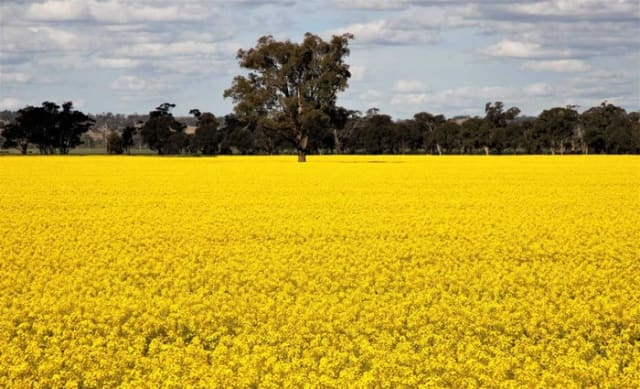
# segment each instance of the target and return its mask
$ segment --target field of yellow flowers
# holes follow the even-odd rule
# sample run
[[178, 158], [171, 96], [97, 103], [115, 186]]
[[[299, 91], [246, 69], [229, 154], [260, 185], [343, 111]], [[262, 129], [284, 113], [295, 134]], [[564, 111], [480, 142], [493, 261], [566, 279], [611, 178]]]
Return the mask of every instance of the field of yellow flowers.
[[0, 157], [0, 387], [285, 387], [309, 385], [327, 387], [640, 387], [640, 158], [607, 156], [553, 157], [311, 157], [308, 164], [297, 164], [292, 157], [166, 158], [160, 157]]

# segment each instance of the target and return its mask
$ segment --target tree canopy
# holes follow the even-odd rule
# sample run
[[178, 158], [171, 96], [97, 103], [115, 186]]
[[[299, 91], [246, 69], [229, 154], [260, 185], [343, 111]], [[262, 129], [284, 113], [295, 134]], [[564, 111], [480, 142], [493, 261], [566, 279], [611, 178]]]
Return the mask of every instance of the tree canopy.
[[255, 128], [261, 127], [269, 137], [279, 136], [289, 141], [296, 148], [300, 162], [305, 162], [309, 144], [309, 137], [312, 132], [332, 127], [332, 113], [336, 111], [337, 94], [347, 88], [350, 76], [349, 65], [345, 63], [345, 57], [349, 55], [348, 42], [354, 37], [350, 34], [335, 36], [328, 42], [315, 35], [307, 33], [301, 43], [294, 43], [290, 41], [277, 41], [271, 36], [264, 36], [259, 39], [256, 46], [248, 50], [239, 50], [237, 56], [240, 66], [251, 71], [247, 76], [236, 76], [231, 87], [224, 92], [224, 96], [232, 98], [235, 104], [235, 111], [239, 118]]
[[171, 103], [163, 103], [154, 110], [149, 113], [149, 118], [143, 125], [140, 130], [143, 141], [147, 144], [149, 148], [156, 151], [159, 155], [166, 154], [173, 154], [177, 153], [186, 146], [187, 137], [184, 133], [186, 126], [175, 118], [171, 112], [175, 105]]
[[193, 109], [189, 112], [197, 118], [197, 125], [193, 141], [193, 147], [196, 152], [205, 155], [216, 155], [218, 152], [221, 135], [218, 130], [219, 123], [215, 116], [211, 113], [207, 112], [202, 113], [199, 109]]
[[616, 106], [605, 101], [599, 106], [593, 107], [586, 111], [581, 116], [581, 122], [584, 129], [584, 139], [590, 149], [597, 153], [625, 153], [629, 152], [636, 153], [640, 152], [640, 133], [638, 119], [636, 115], [635, 124], [632, 116], [628, 114], [623, 108]]
[[66, 102], [60, 106], [52, 102], [45, 101], [40, 107], [28, 106], [19, 110], [14, 122], [6, 126], [1, 135], [5, 138], [3, 147], [19, 149], [22, 154], [26, 154], [29, 144], [36, 144], [41, 154], [52, 154], [57, 150], [62, 154], [68, 154], [69, 150], [81, 144], [81, 135], [89, 130], [95, 121], [85, 114], [74, 109], [72, 102]]

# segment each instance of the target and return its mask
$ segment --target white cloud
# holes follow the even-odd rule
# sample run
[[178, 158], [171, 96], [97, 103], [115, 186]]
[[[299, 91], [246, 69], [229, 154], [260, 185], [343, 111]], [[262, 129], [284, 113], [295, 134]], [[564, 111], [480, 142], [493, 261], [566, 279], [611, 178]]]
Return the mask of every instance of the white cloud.
[[331, 2], [337, 6], [337, 7], [347, 9], [374, 10], [395, 10], [402, 9], [406, 7], [406, 2], [401, 0], [390, 1], [388, 0], [334, 0]]
[[540, 58], [567, 57], [571, 55], [570, 51], [568, 50], [555, 49], [542, 47], [540, 43], [516, 41], [508, 39], [504, 39], [497, 43], [488, 47], [480, 52], [488, 55], [498, 57], [527, 58]]
[[535, 71], [566, 72], [583, 72], [588, 70], [592, 67], [584, 61], [580, 60], [566, 59], [568, 60], [554, 60], [532, 61], [528, 61], [522, 64], [522, 68]]
[[427, 89], [425, 85], [422, 81], [418, 80], [398, 80], [392, 89], [396, 92], [404, 93], [421, 92], [425, 91]]
[[[199, 102], [192, 104], [188, 104], [192, 107], [185, 107], [180, 98], [180, 93], [184, 88], [181, 87], [182, 75], [164, 76], [153, 77], [149, 75], [143, 76], [132, 74], [122, 75], [111, 81], [108, 87], [110, 94], [126, 106], [137, 106], [142, 108], [133, 109], [129, 109], [128, 112], [144, 112], [148, 109], [150, 105], [157, 104], [164, 101], [170, 101], [175, 103], [183, 109], [188, 109], [203, 103]], [[188, 113], [183, 110], [182, 114]]]
[[625, 101], [634, 109], [640, 108], [640, 99], [637, 92], [640, 91], [640, 75], [638, 71], [622, 70], [594, 70], [580, 74], [567, 80], [564, 90], [576, 96], [592, 99], [604, 100], [606, 96], [626, 96]]
[[111, 84], [111, 89], [118, 91], [133, 92], [140, 92], [154, 89], [154, 83], [136, 76], [121, 76], [114, 80]]
[[410, 93], [412, 94], [406, 94], [394, 95], [391, 100], [391, 104], [399, 106], [408, 105], [412, 105], [412, 106], [428, 104], [434, 102], [432, 95], [424, 93], [416, 94]]
[[394, 19], [392, 24], [398, 29], [431, 30], [453, 29], [474, 26], [478, 26], [478, 17], [481, 15], [479, 6], [473, 4], [457, 5], [453, 2], [442, 6], [421, 8], [411, 8], [404, 12]]
[[544, 96], [551, 96], [554, 92], [553, 88], [549, 85], [545, 83], [536, 83], [528, 85], [524, 88], [524, 94], [528, 96], [533, 96], [537, 97]]
[[192, 55], [218, 55], [225, 56], [230, 58], [234, 57], [240, 45], [232, 43], [216, 43], [189, 41], [183, 41], [181, 42], [173, 42], [169, 43], [159, 42], [139, 43], [119, 48], [114, 52], [123, 57], [147, 57], [163, 57]]
[[78, 0], [53, 0], [40, 3], [36, 3], [29, 6], [26, 14], [27, 18], [34, 20], [49, 21], [66, 21], [83, 19], [89, 16], [89, 9], [86, 2]]
[[429, 93], [421, 93], [397, 94], [392, 97], [390, 103], [397, 106], [408, 105], [416, 106], [421, 105], [430, 105], [436, 107], [442, 107], [445, 105], [457, 106], [456, 107], [477, 105], [487, 101], [502, 100], [511, 98], [516, 94], [513, 89], [500, 86], [493, 86], [475, 87], [467, 86], [440, 90]]
[[45, 25], [32, 25], [22, 26], [6, 25], [2, 24], [2, 39], [0, 39], [0, 49], [4, 60], [9, 62], [9, 56], [20, 55], [26, 54], [34, 60], [39, 60], [41, 56], [33, 56], [33, 52], [47, 52], [85, 49], [86, 40], [79, 36], [76, 32], [61, 28], [57, 26], [53, 27]]
[[521, 2], [516, 2], [504, 5], [504, 11], [516, 15], [540, 17], [552, 17], [556, 18], [561, 17], [580, 19], [588, 18], [595, 19], [604, 17], [609, 18], [622, 18], [637, 17], [640, 13], [640, 8], [636, 0], [545, 0], [547, 1]]
[[[41, 29], [46, 35], [62, 49], [77, 49], [80, 42], [78, 35], [72, 32], [59, 29], [50, 28], [46, 28], [46, 27]], [[36, 32], [39, 29], [35, 29]]]
[[173, 4], [166, 5], [155, 3], [149, 5], [118, 0], [99, 1], [95, 0], [49, 0], [44, 2], [32, 4], [28, 7], [26, 14], [28, 19], [40, 21], [95, 21], [107, 23], [154, 22], [187, 21], [202, 20], [207, 18], [217, 11], [215, 7], [209, 6], [205, 3], [189, 2], [180, 6]]
[[19, 72], [0, 72], [0, 84], [5, 83], [26, 83], [26, 82], [30, 81], [31, 77], [23, 73]]
[[384, 95], [381, 91], [370, 89], [362, 93], [358, 96], [360, 100], [370, 101], [372, 100], [376, 100], [380, 98]]
[[23, 105], [21, 101], [18, 99], [10, 97], [7, 97], [0, 99], [0, 109], [5, 110], [16, 110], [22, 108]]
[[80, 110], [84, 108], [86, 106], [86, 102], [84, 99], [78, 98], [79, 99], [74, 99], [70, 100], [73, 102], [74, 109]]
[[[436, 7], [416, 8], [400, 7], [400, 2], [385, 2], [384, 7], [388, 6], [392, 9], [404, 9], [400, 13], [388, 15], [377, 20], [368, 21], [363, 23], [354, 23], [339, 29], [334, 29], [333, 33], [339, 33], [350, 32], [354, 34], [356, 44], [404, 45], [425, 44], [431, 44], [437, 42], [440, 38], [440, 31], [448, 29], [462, 28], [477, 25], [478, 21], [473, 19], [478, 15], [478, 7], [474, 5], [464, 5], [448, 4]], [[367, 4], [366, 9], [382, 9], [382, 4]], [[355, 4], [349, 4], [348, 8], [362, 8]], [[345, 1], [344, 6], [348, 6]]]
[[354, 81], [361, 81], [365, 78], [366, 72], [366, 67], [361, 65], [352, 65], [349, 70], [351, 74], [351, 80]]
[[96, 66], [104, 68], [121, 69], [129, 69], [137, 67], [141, 65], [142, 61], [129, 58], [95, 58], [93, 62]]
[[393, 24], [386, 20], [379, 20], [371, 22], [352, 24], [342, 28], [331, 30], [329, 34], [341, 34], [349, 32], [355, 35], [355, 44], [380, 44], [403, 45], [408, 44], [431, 43], [435, 42], [436, 38], [436, 34], [431, 32], [416, 30], [396, 28]]

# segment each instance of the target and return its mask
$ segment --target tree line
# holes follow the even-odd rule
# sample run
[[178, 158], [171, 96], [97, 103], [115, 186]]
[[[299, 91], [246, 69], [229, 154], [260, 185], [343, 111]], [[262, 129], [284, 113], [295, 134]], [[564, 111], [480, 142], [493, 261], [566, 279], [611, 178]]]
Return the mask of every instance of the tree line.
[[45, 102], [39, 107], [29, 106], [19, 110], [14, 121], [4, 125], [0, 134], [4, 140], [2, 144], [2, 148], [17, 148], [22, 154], [26, 154], [29, 146], [34, 145], [38, 148], [41, 154], [53, 154], [56, 150], [61, 154], [68, 154], [69, 150], [81, 144], [80, 136], [88, 131], [95, 121], [88, 116], [73, 108], [73, 102], [66, 102], [61, 106], [51, 102]]
[[[575, 106], [555, 107], [543, 111], [536, 117], [521, 116], [519, 107], [506, 108], [501, 101], [489, 102], [484, 106], [484, 116], [447, 118], [439, 113], [419, 112], [409, 119], [395, 120], [373, 107], [364, 113], [337, 106], [337, 95], [348, 87], [349, 67], [344, 60], [349, 54], [348, 43], [354, 37], [350, 34], [332, 37], [328, 42], [308, 32], [301, 43], [278, 41], [270, 36], [261, 37], [254, 48], [238, 51], [239, 66], [249, 71], [247, 75], [235, 77], [230, 88], [224, 91], [224, 97], [234, 100], [234, 112], [222, 117], [195, 109], [190, 111], [191, 119], [177, 118], [171, 112], [175, 104], [162, 103], [146, 116], [112, 129], [103, 139], [109, 153], [118, 154], [130, 152], [132, 147], [146, 147], [161, 155], [172, 154], [214, 155], [221, 154], [269, 154], [296, 153], [300, 162], [305, 162], [307, 154], [337, 153], [398, 154], [493, 154], [640, 153], [640, 112], [629, 112], [606, 101], [579, 114]], [[45, 102], [39, 107], [28, 106], [18, 111], [3, 127], [0, 140], [3, 148], [16, 148], [24, 155], [32, 145], [42, 154], [67, 154], [70, 149], [91, 140], [86, 134], [101, 118], [94, 118], [74, 109], [71, 101], [60, 106], [51, 102]]]
[[[459, 116], [447, 119], [444, 115], [425, 112], [416, 113], [411, 119], [396, 120], [374, 108], [362, 113], [341, 108], [337, 110], [341, 120], [332, 127], [309, 132], [306, 151], [313, 154], [570, 154], [607, 153], [611, 154], [640, 153], [640, 112], [628, 113], [622, 108], [606, 102], [580, 113], [572, 106], [547, 109], [536, 117], [520, 117], [518, 107], [505, 108], [502, 102], [486, 103], [484, 117], [467, 117]], [[194, 131], [187, 132], [186, 120], [172, 115], [173, 104], [163, 103], [149, 114], [118, 128], [112, 128], [102, 142], [94, 140], [112, 154], [130, 153], [133, 147], [145, 147], [160, 155], [191, 154], [195, 155], [242, 154], [289, 154], [298, 152], [290, 139], [265, 127], [241, 120], [233, 113], [220, 117], [195, 109], [191, 111]], [[27, 107], [18, 111], [13, 121], [5, 125], [1, 134], [4, 148], [15, 148], [25, 155], [30, 147], [34, 147], [42, 154], [67, 154], [70, 149], [80, 145], [84, 134], [99, 120], [72, 109], [72, 103], [64, 103], [62, 109], [52, 102], [44, 102], [41, 107]]]

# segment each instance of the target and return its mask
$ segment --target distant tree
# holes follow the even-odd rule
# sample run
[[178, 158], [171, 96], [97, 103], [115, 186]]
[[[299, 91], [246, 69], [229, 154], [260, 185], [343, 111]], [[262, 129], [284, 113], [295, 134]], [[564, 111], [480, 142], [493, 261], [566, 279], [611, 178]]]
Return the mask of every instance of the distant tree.
[[16, 145], [12, 145], [4, 146], [7, 140], [2, 134], [11, 123], [15, 121], [15, 117], [18, 116], [16, 112], [6, 110], [2, 110], [0, 113], [0, 148], [16, 148], [21, 149]]
[[[243, 155], [255, 153], [255, 141], [258, 133], [262, 133], [261, 129], [249, 123], [239, 120], [238, 116], [234, 114], [229, 114], [224, 116], [223, 120], [223, 124], [220, 128], [220, 135], [221, 139], [219, 145], [219, 152], [222, 154], [232, 154], [238, 152]], [[271, 142], [271, 139], [262, 134], [263, 141], [267, 141]], [[267, 144], [262, 146], [268, 148]]]
[[14, 122], [7, 124], [1, 134], [5, 140], [2, 146], [4, 148], [15, 148], [19, 150], [21, 154], [27, 154], [28, 148], [33, 139], [33, 134], [38, 130], [39, 124], [39, 108], [30, 106], [18, 110], [18, 114]]
[[31, 143], [35, 144], [38, 147], [40, 154], [54, 154], [55, 150], [55, 143], [57, 136], [57, 118], [60, 106], [52, 102], [43, 102], [40, 108], [38, 107], [30, 112], [33, 116], [33, 122], [36, 123], [31, 134]]
[[377, 114], [378, 110], [368, 112], [368, 114], [354, 130], [354, 137], [357, 144], [357, 148], [362, 149], [365, 153], [372, 154], [390, 153], [394, 152], [397, 146], [396, 137], [396, 131], [395, 124], [392, 120], [391, 116], [382, 114]]
[[415, 120], [411, 119], [407, 120], [403, 120], [396, 123], [396, 129], [399, 146], [399, 152], [403, 153], [408, 152], [415, 152], [423, 146], [423, 136]]
[[508, 123], [505, 132], [505, 147], [511, 149], [513, 154], [523, 151], [527, 151], [528, 143], [527, 137], [531, 132], [531, 130], [535, 122], [535, 118], [531, 117], [523, 117], [518, 120], [514, 120]]
[[336, 146], [335, 142], [334, 129], [329, 126], [318, 126], [309, 131], [309, 140], [307, 152], [312, 153], [319, 154], [323, 152], [332, 152]]
[[413, 117], [420, 132], [422, 133], [424, 145], [426, 152], [434, 154], [442, 154], [442, 147], [437, 141], [435, 134], [436, 128], [446, 121], [445, 116], [440, 114], [436, 115], [425, 112], [415, 113], [414, 117]]
[[633, 153], [640, 154], [640, 111], [635, 111], [637, 112], [632, 112], [628, 114], [629, 119], [631, 122], [632, 130], [631, 130], [633, 142], [635, 143], [635, 151], [630, 151]]
[[79, 111], [73, 109], [73, 102], [67, 102], [62, 105], [62, 111], [58, 113], [57, 122], [57, 135], [53, 146], [59, 149], [60, 154], [68, 154], [70, 149], [75, 147], [81, 144], [81, 135], [87, 132], [95, 122], [95, 121], [85, 114]]
[[368, 109], [367, 109], [365, 113], [366, 118], [367, 117], [371, 117], [376, 115], [380, 113], [380, 109], [376, 107], [372, 107]]
[[480, 129], [480, 133], [477, 134], [477, 143], [484, 151], [487, 156], [492, 147], [500, 154], [504, 148], [506, 140], [506, 129], [508, 124], [520, 113], [520, 109], [516, 107], [512, 107], [505, 111], [503, 103], [499, 101], [492, 103], [488, 102], [485, 106], [485, 116], [483, 125]]
[[242, 148], [244, 154], [265, 154], [270, 155], [277, 154], [280, 149], [291, 148], [290, 144], [283, 145], [278, 142], [278, 138], [273, 137], [271, 133], [267, 133], [262, 127], [258, 127], [251, 130], [247, 127], [241, 132], [247, 136], [241, 137], [236, 137], [237, 133], [233, 134], [236, 141], [241, 140], [243, 141], [239, 142], [247, 145], [244, 147], [236, 147], [239, 152]]
[[336, 147], [339, 147], [339, 153], [348, 153], [352, 154], [355, 153], [358, 147], [355, 135], [359, 126], [363, 123], [363, 118], [360, 111], [349, 111], [349, 115], [343, 128], [337, 130], [338, 141]]
[[164, 150], [164, 154], [180, 154], [184, 151], [190, 149], [190, 144], [191, 138], [184, 132], [173, 132], [169, 137], [165, 145]]
[[271, 36], [260, 37], [255, 48], [237, 51], [240, 66], [251, 71], [247, 76], [236, 76], [231, 87], [225, 91], [224, 96], [232, 98], [235, 104], [235, 112], [242, 121], [254, 123], [253, 128], [262, 128], [266, 133], [283, 137], [289, 141], [297, 150], [299, 162], [305, 162], [311, 133], [319, 129], [331, 127], [331, 111], [335, 109], [337, 94], [347, 88], [350, 75], [349, 67], [343, 60], [349, 54], [348, 43], [354, 37], [349, 34], [334, 36], [328, 43], [317, 36], [307, 33], [300, 44], [289, 41], [278, 42]]
[[64, 103], [61, 110], [59, 105], [51, 102], [43, 102], [40, 107], [29, 106], [19, 110], [15, 122], [8, 125], [2, 133], [6, 140], [4, 146], [18, 148], [22, 154], [26, 154], [29, 143], [36, 144], [41, 154], [53, 154], [56, 149], [62, 154], [68, 154], [69, 150], [82, 143], [81, 136], [89, 130], [94, 123], [93, 119], [81, 112], [73, 109], [73, 104], [69, 102]]
[[584, 137], [589, 149], [596, 153], [636, 153], [640, 148], [640, 142], [637, 131], [634, 131], [634, 124], [629, 116], [623, 108], [610, 104], [605, 101], [599, 106], [591, 108], [580, 115], [580, 121], [584, 129]]
[[632, 130], [631, 131], [632, 135], [631, 138], [634, 139], [635, 147], [636, 150], [631, 152], [636, 153], [640, 153], [640, 111], [637, 111], [628, 113], [628, 117], [631, 123]]
[[197, 109], [193, 109], [189, 112], [197, 119], [197, 124], [193, 142], [196, 151], [204, 155], [217, 155], [219, 148], [219, 144], [221, 140], [221, 136], [218, 130], [219, 123], [214, 114], [206, 112], [204, 114]]
[[432, 134], [434, 142], [441, 155], [442, 152], [449, 153], [453, 149], [462, 147], [462, 143], [460, 137], [461, 128], [459, 124], [452, 120], [449, 120], [438, 125]]
[[479, 147], [478, 140], [478, 134], [480, 134], [484, 125], [484, 119], [477, 117], [467, 118], [461, 125], [460, 132], [460, 140], [462, 149], [462, 153], [473, 153], [474, 149]]
[[124, 153], [125, 151], [124, 143], [123, 139], [121, 135], [114, 131], [110, 133], [107, 137], [107, 154], [117, 154], [119, 155]]
[[18, 115], [18, 111], [12, 111], [4, 109], [6, 110], [0, 110], [0, 122], [5, 122], [5, 124], [10, 123], [14, 121]]
[[348, 121], [355, 111], [349, 110], [343, 107], [336, 106], [325, 111], [326, 116], [321, 119], [326, 121], [323, 125], [315, 126], [310, 130], [309, 137], [309, 150], [317, 152], [323, 150], [340, 154], [342, 151], [342, 142], [340, 136], [344, 129]]
[[135, 127], [133, 126], [126, 126], [122, 131], [121, 140], [122, 138], [122, 143], [124, 151], [125, 152], [129, 153], [132, 146], [134, 146], [135, 142], [135, 138], [137, 131]]
[[254, 141], [255, 137], [253, 132], [247, 127], [241, 127], [235, 129], [229, 136], [229, 145], [234, 148], [242, 155], [253, 154], [255, 150]]
[[552, 154], [558, 153], [564, 154], [567, 149], [571, 147], [572, 138], [579, 123], [579, 115], [574, 106], [568, 106], [566, 107], [557, 107], [542, 111], [535, 121], [533, 128], [534, 139], [540, 145], [549, 149]]
[[167, 154], [174, 154], [179, 152], [183, 147], [183, 143], [187, 137], [182, 135], [184, 135], [185, 125], [175, 119], [171, 112], [176, 104], [164, 103], [149, 113], [149, 118], [141, 127], [140, 132], [143, 142], [151, 149], [157, 151], [158, 155]]
[[347, 135], [345, 130], [349, 124], [353, 119], [358, 117], [359, 113], [358, 111], [346, 109], [346, 108], [338, 106], [329, 111], [330, 121], [332, 123], [333, 149], [336, 154], [342, 154], [345, 141], [344, 137]]
[[[494, 150], [496, 154], [502, 154], [505, 149], [506, 149], [508, 144], [507, 129], [508, 124], [504, 127], [496, 127], [491, 129], [489, 133], [489, 148]], [[487, 149], [485, 149], [485, 155], [489, 154], [488, 153]]]

